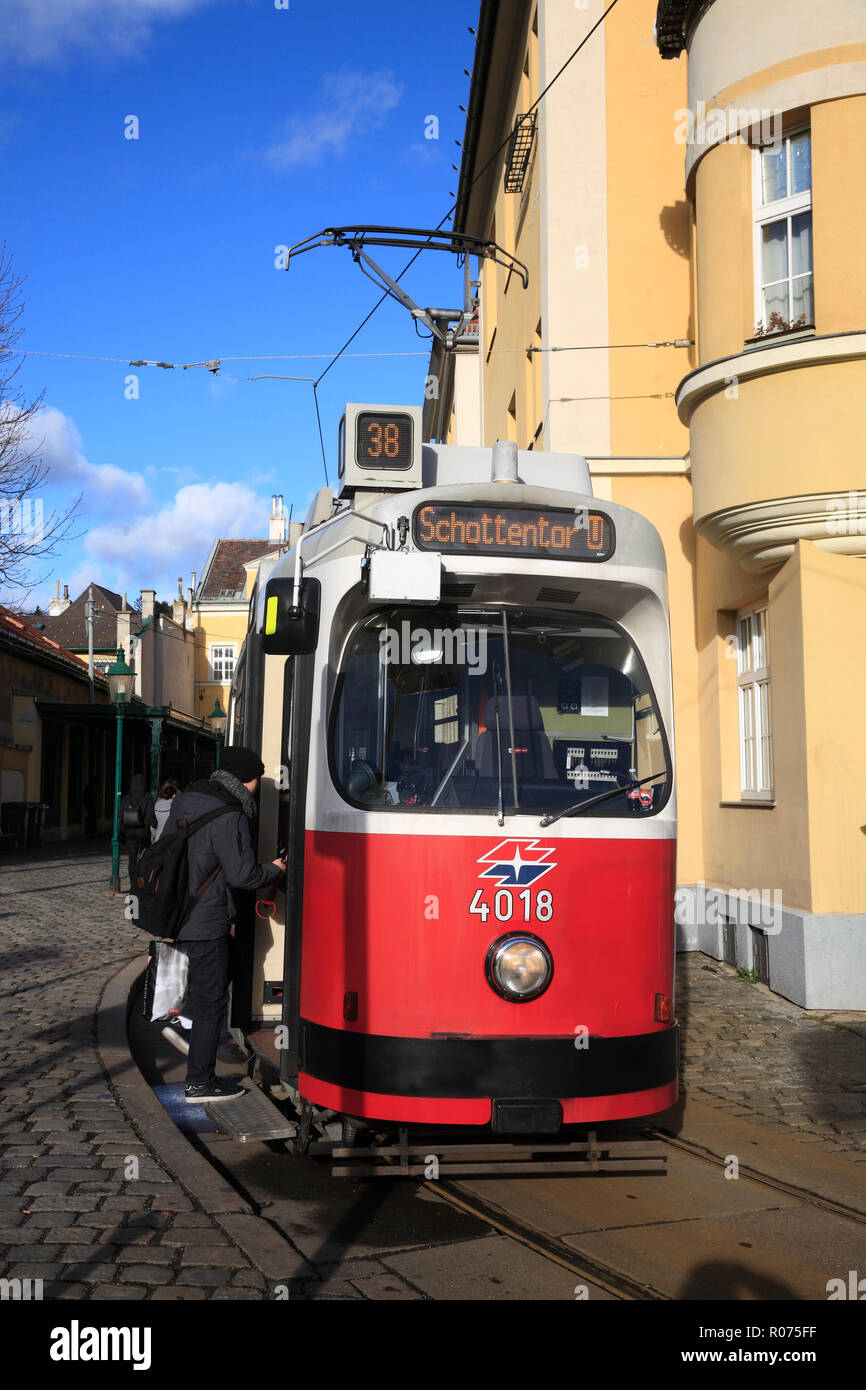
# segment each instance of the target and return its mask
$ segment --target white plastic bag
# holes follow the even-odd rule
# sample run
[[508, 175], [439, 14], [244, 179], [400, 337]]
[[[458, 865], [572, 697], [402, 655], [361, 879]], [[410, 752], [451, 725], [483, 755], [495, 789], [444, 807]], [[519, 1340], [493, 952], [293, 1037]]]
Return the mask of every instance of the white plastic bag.
[[156, 966], [151, 1012], [151, 1021], [155, 1021], [179, 1010], [186, 996], [188, 979], [188, 956], [170, 943], [160, 941], [155, 944], [157, 953]]

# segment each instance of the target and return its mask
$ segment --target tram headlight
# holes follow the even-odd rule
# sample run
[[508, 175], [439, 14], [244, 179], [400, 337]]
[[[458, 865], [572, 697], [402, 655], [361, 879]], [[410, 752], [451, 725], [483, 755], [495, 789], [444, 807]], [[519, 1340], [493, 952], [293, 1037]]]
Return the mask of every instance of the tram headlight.
[[487, 979], [492, 988], [503, 997], [515, 1002], [521, 1002], [537, 998], [546, 990], [553, 976], [553, 962], [550, 950], [539, 938], [527, 933], [506, 935], [493, 943], [488, 951], [485, 967]]

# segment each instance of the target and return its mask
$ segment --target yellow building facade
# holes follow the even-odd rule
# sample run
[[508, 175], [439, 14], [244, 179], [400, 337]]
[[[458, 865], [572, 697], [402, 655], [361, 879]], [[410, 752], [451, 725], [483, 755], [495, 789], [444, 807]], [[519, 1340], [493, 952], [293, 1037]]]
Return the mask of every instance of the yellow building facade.
[[195, 679], [195, 714], [208, 719], [217, 702], [225, 713], [233, 676], [249, 627], [251, 598], [260, 572], [269, 572], [281, 554], [291, 547], [303, 528], [285, 516], [282, 496], [273, 496], [268, 539], [215, 539], [199, 578], [195, 575], [190, 597], [190, 620], [196, 639]]
[[698, 949], [755, 972], [774, 989], [808, 1008], [866, 1009], [866, 742], [859, 731], [866, 658], [866, 468], [861, 442], [866, 413], [866, 19], [861, 0], [830, 0], [821, 8], [799, 0], [634, 0], [603, 17], [604, 3], [483, 1], [480, 12], [454, 229], [495, 240], [527, 266], [530, 285], [487, 261], [480, 270], [478, 351], [431, 363], [441, 394], [424, 418], [438, 437], [463, 444], [513, 438], [519, 446], [585, 454], [596, 495], [639, 510], [657, 526], [665, 546], [669, 576], [680, 819], [678, 918], [681, 949]]

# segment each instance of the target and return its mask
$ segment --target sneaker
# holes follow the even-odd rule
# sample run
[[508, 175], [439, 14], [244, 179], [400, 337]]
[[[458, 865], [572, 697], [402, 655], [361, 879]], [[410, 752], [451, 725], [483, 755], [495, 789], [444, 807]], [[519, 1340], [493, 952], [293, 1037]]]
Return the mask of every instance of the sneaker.
[[177, 1018], [169, 1018], [161, 1030], [162, 1036], [183, 1054], [188, 1056], [189, 1050], [189, 1043], [186, 1035], [187, 1031]]
[[207, 1104], [238, 1099], [247, 1094], [247, 1088], [237, 1082], [225, 1081], [214, 1078], [210, 1082], [199, 1084], [185, 1086], [185, 1099], [188, 1104]]

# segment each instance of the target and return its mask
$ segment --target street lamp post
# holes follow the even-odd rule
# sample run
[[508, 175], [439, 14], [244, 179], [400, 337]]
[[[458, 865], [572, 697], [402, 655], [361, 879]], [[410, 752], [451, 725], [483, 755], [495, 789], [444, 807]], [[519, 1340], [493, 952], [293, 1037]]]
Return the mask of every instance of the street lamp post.
[[115, 796], [114, 805], [111, 888], [117, 893], [120, 888], [119, 861], [120, 846], [119, 837], [119, 812], [121, 793], [123, 713], [127, 701], [131, 695], [134, 682], [134, 673], [124, 660], [123, 648], [119, 646], [115, 663], [106, 672], [116, 714]]
[[209, 714], [208, 718], [214, 729], [216, 737], [216, 768], [218, 769], [220, 765], [220, 751], [222, 743], [227, 716], [221, 707], [217, 696], [213, 711]]

